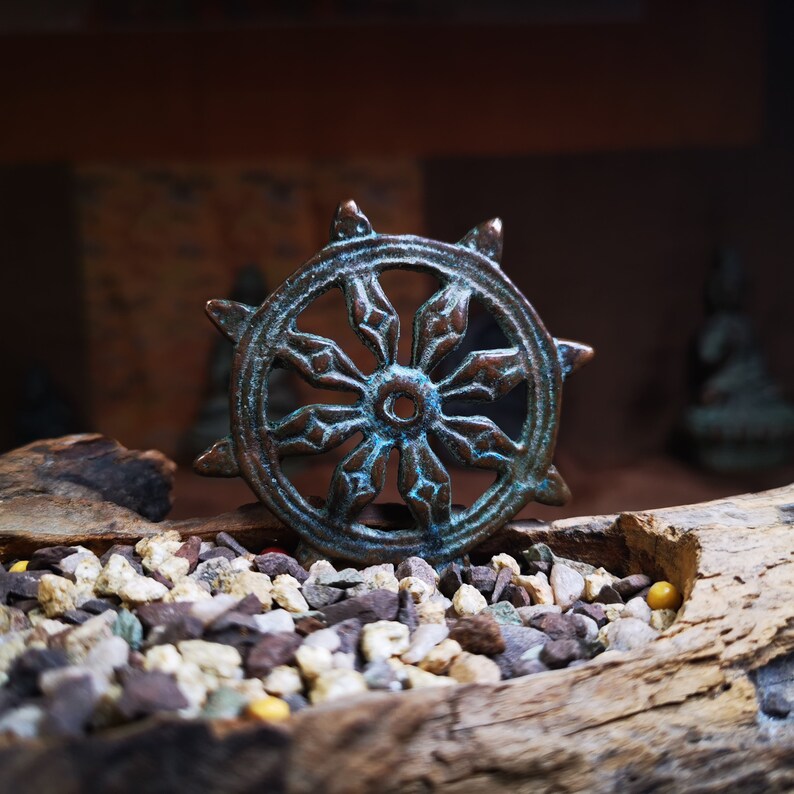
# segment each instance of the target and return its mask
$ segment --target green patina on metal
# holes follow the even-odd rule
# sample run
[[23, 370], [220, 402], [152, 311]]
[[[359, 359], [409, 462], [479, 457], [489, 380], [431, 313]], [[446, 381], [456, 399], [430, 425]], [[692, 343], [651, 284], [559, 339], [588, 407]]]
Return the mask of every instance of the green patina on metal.
[[[550, 337], [536, 312], [501, 270], [502, 226], [498, 218], [475, 228], [455, 245], [407, 235], [378, 235], [353, 200], [339, 206], [332, 224], [330, 243], [289, 277], [258, 309], [229, 301], [209, 301], [206, 311], [221, 331], [236, 345], [230, 390], [232, 433], [196, 459], [195, 470], [211, 476], [243, 476], [257, 496], [282, 520], [297, 531], [314, 554], [366, 564], [420, 556], [434, 564], [458, 557], [498, 529], [529, 501], [562, 505], [571, 495], [552, 463], [563, 379], [593, 356], [591, 347]], [[334, 340], [297, 330], [296, 317], [322, 294], [336, 287], [344, 293], [351, 327], [377, 358], [375, 372], [365, 376]], [[382, 272], [401, 269], [429, 273], [442, 285], [415, 313], [411, 361], [407, 367], [396, 362], [401, 321], [378, 282]], [[358, 399], [353, 405], [307, 405], [278, 421], [268, 421], [268, 372], [278, 366], [292, 367], [314, 387], [354, 392]], [[300, 495], [279, 465], [286, 456], [325, 453], [360, 431], [364, 439], [338, 463], [323, 505]], [[523, 382], [527, 384], [526, 416], [519, 437], [513, 440], [485, 416], [458, 416], [445, 413], [445, 404], [452, 400], [493, 401]], [[497, 322], [510, 346], [470, 353], [453, 372], [435, 381], [430, 374], [462, 341], [467, 329], [469, 302], [477, 299]], [[383, 489], [388, 456], [395, 447], [399, 452], [398, 489], [410, 513], [412, 526], [398, 529], [366, 525], [361, 515]], [[468, 508], [454, 509], [449, 472], [429, 444], [430, 434], [438, 438], [460, 464], [495, 471], [495, 482]]]

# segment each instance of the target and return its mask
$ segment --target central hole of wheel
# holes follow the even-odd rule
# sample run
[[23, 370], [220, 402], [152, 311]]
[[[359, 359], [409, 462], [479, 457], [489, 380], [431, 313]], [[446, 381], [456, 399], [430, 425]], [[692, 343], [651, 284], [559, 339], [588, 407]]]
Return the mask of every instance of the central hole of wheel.
[[397, 419], [403, 421], [411, 420], [415, 418], [418, 410], [416, 401], [411, 395], [404, 393], [395, 393], [389, 397], [387, 404], [387, 410]]

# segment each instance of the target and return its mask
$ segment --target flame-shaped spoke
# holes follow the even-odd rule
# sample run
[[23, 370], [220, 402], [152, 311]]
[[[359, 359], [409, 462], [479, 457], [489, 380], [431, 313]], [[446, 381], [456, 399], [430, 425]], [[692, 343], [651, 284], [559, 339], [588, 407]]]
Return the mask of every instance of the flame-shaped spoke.
[[466, 332], [468, 317], [468, 308], [471, 292], [469, 288], [458, 284], [449, 284], [434, 295], [419, 308], [414, 319], [413, 337], [412, 366], [418, 367], [428, 373], [447, 355], [457, 347]]
[[345, 283], [344, 290], [350, 323], [353, 329], [365, 345], [372, 350], [381, 365], [389, 365], [394, 363], [396, 359], [399, 334], [399, 317], [383, 291], [377, 278], [373, 275], [367, 277], [352, 277]]
[[398, 489], [421, 529], [433, 534], [449, 522], [451, 513], [451, 487], [449, 475], [430, 447], [426, 436], [420, 436], [411, 442], [403, 445], [400, 451], [400, 462], [398, 478]]
[[491, 420], [483, 416], [464, 417], [460, 416], [445, 416], [434, 424], [433, 430], [455, 457], [464, 465], [502, 471], [508, 469], [512, 461], [520, 450], [517, 444], [511, 439]]
[[361, 393], [364, 383], [364, 377], [352, 361], [336, 343], [325, 337], [293, 330], [288, 332], [286, 344], [278, 349], [277, 358], [296, 369], [309, 383], [316, 387], [338, 390], [348, 390]]
[[384, 485], [388, 458], [392, 443], [374, 435], [363, 441], [354, 449], [337, 465], [330, 485], [327, 503], [329, 512], [336, 517], [346, 521], [352, 521], [381, 491]]
[[518, 349], [496, 349], [470, 353], [456, 370], [437, 384], [443, 400], [490, 401], [503, 397], [525, 378], [522, 367], [521, 357]]
[[320, 454], [333, 449], [355, 433], [365, 429], [368, 423], [366, 416], [358, 405], [309, 405], [298, 409], [276, 424], [273, 428], [272, 433], [278, 444], [279, 453], [282, 457], [293, 455]]

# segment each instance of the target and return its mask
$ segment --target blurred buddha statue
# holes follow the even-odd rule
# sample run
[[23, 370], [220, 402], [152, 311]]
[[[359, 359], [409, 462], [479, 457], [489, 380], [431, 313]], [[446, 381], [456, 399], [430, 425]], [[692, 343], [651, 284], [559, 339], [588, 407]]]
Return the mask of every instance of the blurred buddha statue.
[[687, 410], [684, 421], [686, 434], [697, 459], [706, 467], [720, 471], [737, 471], [768, 467], [788, 462], [794, 446], [794, 409], [783, 397], [768, 372], [750, 319], [745, 310], [747, 279], [737, 254], [730, 249], [720, 254], [710, 275], [706, 289], [707, 320], [697, 339], [696, 362], [698, 386], [696, 403]]

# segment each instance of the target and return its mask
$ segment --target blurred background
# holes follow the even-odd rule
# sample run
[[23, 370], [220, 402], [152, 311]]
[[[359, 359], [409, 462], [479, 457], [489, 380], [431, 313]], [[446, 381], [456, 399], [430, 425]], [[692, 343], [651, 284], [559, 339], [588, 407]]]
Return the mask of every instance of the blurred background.
[[[566, 384], [556, 460], [575, 497], [565, 509], [529, 505], [521, 515], [545, 518], [683, 503], [784, 484], [793, 480], [794, 305], [794, 4], [785, 0], [434, 0], [273, 0], [3, 0], [0, 13], [0, 293], [4, 297], [0, 451], [37, 438], [84, 430], [102, 431], [132, 448], [156, 447], [181, 463], [173, 517], [219, 513], [253, 499], [243, 482], [198, 479], [189, 460], [229, 428], [225, 392], [232, 350], [203, 315], [206, 299], [228, 297], [255, 304], [324, 243], [336, 204], [353, 197], [380, 232], [413, 233], [455, 242], [477, 223], [500, 215], [506, 228], [503, 267], [537, 309], [552, 334], [593, 344], [598, 357]], [[384, 287], [403, 318], [403, 357], [410, 343], [411, 314], [435, 289], [427, 278], [385, 278]], [[290, 461], [290, 476], [306, 493], [322, 493], [335, 461], [353, 442], [321, 458]], [[299, 322], [352, 348], [341, 301], [331, 296]], [[270, 383], [283, 414], [317, 397], [288, 371]], [[461, 352], [498, 345], [498, 329], [476, 311]], [[484, 487], [476, 471], [453, 476], [454, 501], [470, 503]], [[512, 395], [491, 413], [508, 432], [522, 422], [521, 403]], [[383, 499], [396, 499], [393, 464]]]

